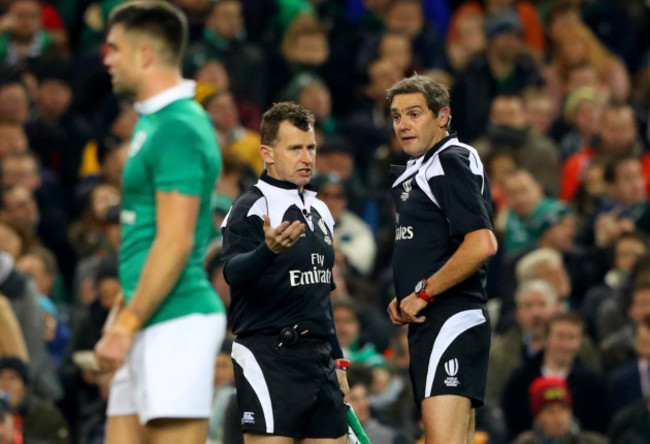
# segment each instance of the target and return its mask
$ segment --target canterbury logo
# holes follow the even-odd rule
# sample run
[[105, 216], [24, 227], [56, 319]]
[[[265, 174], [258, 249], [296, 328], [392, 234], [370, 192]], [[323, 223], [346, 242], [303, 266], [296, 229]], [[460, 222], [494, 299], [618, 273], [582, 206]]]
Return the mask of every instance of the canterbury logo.
[[455, 358], [446, 362], [444, 365], [445, 370], [447, 374], [451, 377], [455, 376], [458, 372], [459, 365], [458, 364], [458, 360]]
[[321, 218], [318, 222], [318, 224], [320, 228], [325, 235], [329, 235], [329, 230], [328, 232], [327, 226], [324, 220], [322, 219]]
[[405, 192], [408, 193], [412, 190], [412, 180], [414, 179], [409, 179], [403, 183], [403, 187]]

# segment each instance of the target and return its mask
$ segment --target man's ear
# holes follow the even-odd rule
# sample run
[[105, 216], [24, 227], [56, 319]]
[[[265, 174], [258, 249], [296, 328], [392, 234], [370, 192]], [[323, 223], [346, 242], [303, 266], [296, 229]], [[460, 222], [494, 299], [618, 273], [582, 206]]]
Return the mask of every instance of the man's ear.
[[266, 165], [272, 165], [273, 163], [273, 148], [267, 145], [261, 145], [260, 148], [260, 152], [262, 159]]
[[448, 125], [451, 118], [450, 109], [451, 108], [445, 107], [440, 110], [438, 114], [438, 124], [439, 128], [446, 128]]

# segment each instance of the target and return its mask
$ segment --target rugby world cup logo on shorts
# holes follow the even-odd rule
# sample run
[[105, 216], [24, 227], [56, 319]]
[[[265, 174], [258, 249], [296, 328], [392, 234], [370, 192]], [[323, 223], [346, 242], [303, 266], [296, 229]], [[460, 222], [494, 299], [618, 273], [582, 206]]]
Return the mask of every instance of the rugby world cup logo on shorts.
[[404, 192], [401, 194], [401, 198], [404, 202], [405, 201], [409, 198], [409, 195], [412, 189], [412, 180], [414, 179], [409, 179], [403, 183]]
[[444, 381], [445, 385], [449, 387], [456, 387], [461, 384], [456, 377], [458, 372], [459, 368], [458, 360], [455, 358], [445, 362], [444, 367], [446, 372], [448, 376]]

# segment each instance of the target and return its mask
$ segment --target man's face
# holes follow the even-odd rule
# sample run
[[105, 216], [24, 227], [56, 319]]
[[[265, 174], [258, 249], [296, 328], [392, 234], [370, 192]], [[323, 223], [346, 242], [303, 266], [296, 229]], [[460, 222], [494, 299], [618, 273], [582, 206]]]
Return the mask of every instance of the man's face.
[[412, 39], [416, 37], [420, 32], [424, 24], [424, 19], [421, 6], [416, 3], [403, 3], [393, 6], [390, 10], [387, 19], [387, 27], [389, 30], [403, 33], [407, 35]]
[[18, 186], [5, 193], [3, 197], [5, 205], [2, 215], [4, 220], [15, 229], [20, 230], [27, 228], [35, 229], [40, 220], [40, 217], [36, 203], [31, 193], [24, 187]]
[[239, 117], [237, 108], [233, 96], [229, 93], [224, 93], [211, 100], [206, 110], [212, 119], [216, 128], [220, 131], [227, 132], [239, 125]]
[[289, 182], [301, 188], [308, 184], [312, 177], [315, 165], [316, 149], [316, 142], [313, 128], [303, 131], [285, 120], [280, 123], [277, 139], [272, 146], [261, 146], [262, 159], [267, 163], [268, 174], [273, 178]]
[[575, 245], [575, 239], [577, 234], [576, 219], [574, 215], [566, 215], [544, 232], [541, 239], [550, 247], [558, 251], [571, 251]]
[[498, 97], [493, 101], [490, 116], [490, 122], [495, 125], [504, 126], [519, 129], [526, 127], [526, 115], [524, 109], [524, 105], [522, 100], [514, 97]]
[[8, 154], [14, 152], [26, 152], [28, 149], [28, 141], [23, 127], [17, 124], [16, 125], [10, 124], [4, 124], [0, 123], [0, 162]]
[[305, 87], [301, 92], [299, 101], [302, 106], [313, 113], [316, 119], [326, 119], [331, 113], [331, 98], [329, 90], [321, 85], [315, 84]]
[[494, 56], [503, 61], [513, 61], [519, 53], [522, 45], [521, 37], [518, 32], [512, 31], [514, 32], [505, 32], [492, 37], [488, 42], [487, 48], [489, 53], [493, 54]]
[[420, 93], [412, 93], [410, 94], [401, 94], [394, 97], [391, 106], [391, 113], [394, 131], [399, 140], [404, 152], [413, 157], [419, 157], [425, 154], [433, 145], [444, 137], [446, 131], [445, 127], [439, 127], [439, 119], [427, 105], [426, 100], [424, 95]]
[[625, 107], [621, 108], [610, 108], [604, 112], [600, 124], [601, 148], [605, 153], [616, 154], [627, 152], [637, 140], [637, 129], [634, 114], [630, 107]]
[[631, 159], [617, 164], [615, 176], [615, 197], [624, 204], [631, 207], [638, 205], [646, 200], [645, 186], [646, 184], [642, 171], [640, 161]]
[[554, 261], [556, 260], [540, 265], [537, 270], [537, 278], [544, 280], [554, 288], [561, 299], [569, 298], [571, 291], [571, 284], [569, 276], [561, 260]]
[[29, 114], [29, 103], [26, 91], [23, 87], [18, 84], [10, 84], [0, 88], [0, 120], [11, 122], [16, 122], [23, 125], [27, 119]]
[[42, 24], [42, 16], [39, 2], [34, 0], [24, 0], [15, 2], [11, 5], [8, 13], [10, 14], [14, 21], [14, 28], [11, 34], [20, 39], [31, 39], [37, 31], [41, 30]]
[[20, 258], [16, 263], [16, 269], [24, 273], [32, 276], [41, 294], [47, 296], [50, 292], [54, 283], [55, 276], [48, 272], [42, 259], [35, 255], [31, 254], [27, 254], [20, 257]]
[[300, 35], [288, 54], [289, 61], [299, 63], [316, 66], [319, 66], [326, 62], [329, 56], [329, 45], [326, 36], [320, 33], [312, 33]]
[[5, 186], [19, 185], [26, 188], [32, 193], [41, 187], [41, 180], [37, 165], [33, 159], [29, 158], [23, 158], [13, 157], [5, 160], [2, 164], [2, 185]]
[[355, 313], [353, 313], [349, 308], [340, 307], [334, 310], [334, 317], [336, 332], [342, 347], [348, 347], [358, 338], [360, 330], [359, 323]]
[[42, 114], [50, 118], [60, 118], [67, 111], [72, 99], [72, 91], [69, 85], [59, 80], [46, 80], [38, 87], [37, 98], [37, 102], [39, 110]]
[[368, 395], [366, 387], [362, 384], [357, 384], [350, 388], [349, 401], [353, 408], [359, 420], [362, 424], [370, 418], [370, 413], [368, 399]]
[[544, 293], [534, 290], [530, 290], [520, 295], [520, 299], [517, 303], [516, 316], [517, 320], [523, 331], [531, 335], [534, 340], [541, 339], [544, 337], [546, 323], [551, 316], [558, 312], [560, 306], [553, 297]]
[[7, 392], [10, 398], [10, 404], [14, 410], [23, 400], [26, 393], [26, 387], [19, 375], [15, 370], [9, 369], [0, 370], [0, 390]]
[[408, 37], [404, 35], [388, 34], [381, 39], [379, 47], [379, 58], [388, 62], [403, 74], [412, 64], [412, 48], [411, 43]]
[[630, 318], [636, 325], [640, 325], [644, 317], [648, 314], [650, 314], [650, 289], [645, 288], [641, 288], [635, 290], [632, 295], [632, 302], [629, 309], [628, 314]]
[[326, 184], [319, 189], [318, 198], [322, 200], [328, 207], [335, 222], [339, 221], [341, 215], [346, 208], [348, 202], [342, 185], [338, 184]]
[[227, 0], [219, 3], [214, 9], [208, 20], [208, 26], [214, 30], [220, 37], [227, 39], [233, 39], [240, 35], [243, 28], [244, 22], [241, 3], [239, 1], [231, 0]]
[[631, 272], [638, 259], [647, 252], [647, 248], [645, 244], [638, 239], [630, 238], [623, 238], [616, 243], [615, 250], [615, 268], [622, 271]]
[[135, 97], [141, 82], [135, 45], [132, 33], [128, 33], [123, 26], [118, 24], [112, 27], [108, 32], [106, 39], [106, 48], [103, 60], [104, 64], [108, 69], [112, 81], [114, 93], [125, 96], [130, 97]]
[[400, 80], [400, 74], [399, 70], [386, 60], [378, 60], [371, 64], [368, 69], [368, 74], [370, 82], [366, 93], [374, 99], [380, 98], [385, 102], [385, 91], [393, 84]]
[[555, 321], [551, 327], [546, 339], [545, 352], [556, 362], [569, 367], [577, 354], [582, 338], [582, 326], [568, 321]]
[[504, 192], [506, 203], [512, 210], [516, 214], [521, 217], [528, 217], [535, 209], [543, 197], [542, 188], [532, 177], [528, 172], [520, 171], [507, 177], [504, 183]]
[[557, 402], [546, 406], [540, 411], [535, 419], [535, 423], [549, 436], [562, 436], [569, 432], [572, 421], [572, 412], [570, 407], [562, 403]]

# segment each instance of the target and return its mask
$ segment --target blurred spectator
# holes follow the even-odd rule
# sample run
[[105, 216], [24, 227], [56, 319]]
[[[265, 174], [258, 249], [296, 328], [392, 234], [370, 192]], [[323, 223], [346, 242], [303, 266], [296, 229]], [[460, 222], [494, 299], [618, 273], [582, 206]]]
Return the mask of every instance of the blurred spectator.
[[628, 321], [625, 326], [603, 338], [600, 345], [602, 353], [604, 367], [608, 372], [629, 362], [635, 358], [638, 352], [639, 330], [643, 324], [645, 319], [650, 313], [650, 283], [641, 281], [635, 287], [632, 293], [631, 303], [627, 309], [627, 315]]
[[399, 70], [387, 60], [379, 59], [369, 63], [366, 72], [367, 80], [362, 89], [362, 98], [356, 103], [355, 108], [346, 118], [343, 131], [350, 140], [355, 148], [355, 157], [360, 167], [364, 168], [372, 163], [373, 154], [381, 146], [387, 144], [393, 134], [392, 123], [388, 109], [388, 105], [385, 94], [386, 90], [401, 78]]
[[48, 399], [59, 400], [62, 396], [61, 386], [55, 377], [53, 369], [50, 364], [44, 337], [44, 326], [42, 317], [38, 309], [38, 290], [33, 282], [14, 268], [14, 259], [6, 253], [0, 251], [0, 291], [9, 301], [18, 321], [27, 349], [32, 375], [33, 388], [35, 393]]
[[609, 394], [608, 401], [610, 413], [613, 417], [622, 409], [636, 402], [650, 397], [650, 386], [648, 383], [648, 375], [650, 372], [650, 310], [637, 325], [635, 334], [633, 338], [633, 347], [635, 355], [632, 361], [619, 367], [614, 370], [609, 378]]
[[544, 34], [541, 23], [534, 6], [528, 1], [502, 0], [470, 0], [463, 3], [453, 14], [449, 26], [449, 30], [447, 38], [448, 47], [458, 41], [461, 37], [461, 22], [463, 18], [473, 15], [477, 15], [488, 18], [492, 15], [499, 12], [504, 9], [508, 9], [514, 12], [518, 20], [522, 25], [521, 29], [523, 40], [528, 47], [541, 55], [545, 49], [545, 41]]
[[526, 120], [526, 124], [531, 128], [532, 133], [539, 137], [545, 137], [549, 135], [550, 129], [556, 116], [552, 101], [544, 91], [540, 88], [528, 88], [523, 93], [524, 107]]
[[25, 126], [31, 148], [38, 157], [42, 166], [53, 171], [59, 177], [66, 193], [71, 196], [80, 176], [80, 168], [85, 145], [91, 138], [90, 128], [87, 122], [80, 116], [74, 113], [71, 107], [72, 99], [72, 68], [68, 63], [60, 62], [41, 67], [37, 72], [39, 79], [35, 107]]
[[42, 315], [44, 327], [44, 338], [47, 344], [50, 360], [57, 373], [62, 365], [64, 357], [71, 335], [70, 327], [67, 323], [63, 321], [59, 314], [59, 311], [51, 300], [43, 295], [39, 295], [39, 308]]
[[560, 156], [563, 161], [574, 154], [593, 144], [598, 133], [598, 123], [600, 119], [601, 106], [594, 89], [590, 87], [580, 87], [568, 93], [563, 109], [563, 121], [570, 126], [569, 132], [563, 136], [558, 146]]
[[452, 34], [450, 33], [447, 40], [447, 53], [451, 67], [454, 72], [461, 72], [465, 67], [470, 58], [476, 53], [484, 50], [486, 43], [486, 38], [484, 26], [484, 17], [480, 12], [473, 13], [469, 13], [458, 14], [455, 23], [455, 38], [452, 38]]
[[[535, 279], [521, 284], [517, 290], [515, 297], [516, 305], [516, 317], [517, 323], [503, 333], [496, 336], [491, 347], [485, 398], [496, 403], [501, 399], [504, 388], [514, 370], [522, 365], [533, 360], [544, 347], [546, 330], [549, 319], [562, 311], [555, 291], [546, 281]], [[586, 334], [580, 343], [577, 357], [583, 365], [596, 370], [600, 370], [600, 356]]]
[[349, 401], [366, 433], [370, 441], [375, 444], [405, 444], [413, 441], [408, 439], [402, 432], [389, 427], [383, 424], [371, 416], [371, 412], [368, 400], [368, 396], [372, 379], [372, 375], [361, 369], [352, 368], [348, 376], [350, 388]]
[[[24, 152], [28, 150], [28, 142], [26, 134], [22, 125], [18, 123], [5, 120], [0, 120], [0, 162], [9, 154], [15, 152]], [[0, 103], [2, 103], [1, 98]]]
[[232, 402], [236, 402], [235, 398], [234, 371], [231, 357], [232, 345], [232, 341], [225, 340], [223, 345], [215, 360], [214, 385], [214, 393], [212, 403], [211, 415], [209, 420], [208, 437], [207, 444], [215, 444], [224, 442], [224, 433], [227, 405]]
[[381, 37], [378, 43], [376, 58], [388, 61], [393, 66], [397, 69], [401, 76], [407, 76], [411, 74], [420, 67], [415, 66], [415, 61], [413, 57], [413, 50], [412, 43], [407, 35], [400, 32], [386, 31]]
[[641, 444], [650, 441], [650, 428], [646, 427], [650, 419], [650, 399], [645, 398], [643, 401], [636, 403], [620, 412], [613, 420], [608, 434], [612, 443], [631, 444]]
[[5, 188], [0, 195], [0, 220], [6, 223], [20, 235], [22, 242], [23, 249], [26, 250], [40, 243], [37, 233], [38, 226], [40, 222], [40, 215], [34, 197], [28, 189], [19, 185], [13, 185]]
[[14, 261], [22, 254], [22, 241], [18, 234], [8, 224], [0, 222], [0, 251], [6, 252]]
[[592, 336], [596, 336], [596, 318], [601, 305], [607, 300], [613, 299], [616, 295], [622, 291], [624, 286], [629, 280], [633, 270], [636, 264], [640, 258], [647, 254], [648, 250], [648, 237], [641, 232], [637, 231], [622, 233], [616, 240], [613, 247], [613, 267], [608, 271], [600, 285], [592, 285], [585, 297], [581, 310], [587, 324], [587, 330]]
[[556, 148], [552, 141], [544, 136], [536, 134], [526, 120], [526, 112], [523, 99], [519, 96], [509, 95], [498, 95], [492, 101], [486, 135], [472, 142], [482, 159], [486, 158], [494, 151], [504, 152], [512, 157], [518, 165], [530, 171], [537, 181], [541, 183], [545, 192], [551, 196], [557, 196], [559, 192], [558, 181], [559, 162]]
[[[193, 76], [196, 71], [207, 62], [211, 60], [221, 61], [229, 74], [230, 88], [237, 98], [243, 98], [253, 102], [260, 108], [266, 105], [267, 93], [265, 61], [264, 54], [256, 44], [247, 40], [241, 0], [223, 0], [218, 2], [207, 2], [209, 10], [204, 19], [205, 23], [201, 40], [189, 47], [185, 59], [185, 70], [187, 75]], [[254, 82], [250, 82], [250, 73], [260, 73]]]
[[47, 297], [52, 297], [53, 290], [57, 278], [58, 268], [56, 259], [52, 252], [42, 247], [37, 246], [32, 248], [19, 258], [16, 262], [16, 269], [25, 274], [32, 276], [40, 294]]
[[612, 99], [619, 101], [626, 101], [630, 93], [630, 82], [627, 70], [622, 61], [607, 50], [586, 25], [579, 23], [558, 28], [553, 37], [553, 43], [555, 48], [553, 62], [546, 67], [544, 73], [547, 90], [556, 103], [560, 103], [561, 97], [570, 91], [567, 87], [568, 72], [571, 68], [587, 62], [595, 67], [598, 73], [599, 79], [607, 85], [612, 95]]
[[528, 253], [519, 260], [516, 265], [516, 281], [520, 285], [530, 280], [537, 279], [542, 279], [552, 286], [558, 295], [560, 303], [566, 306], [572, 290], [571, 280], [563, 261], [560, 253], [549, 248], [539, 248]]
[[414, 65], [424, 69], [437, 68], [445, 68], [447, 64], [445, 58], [442, 40], [436, 31], [425, 19], [422, 0], [394, 0], [390, 4], [386, 18], [386, 27], [389, 31], [402, 33], [410, 38], [413, 50]]
[[582, 431], [579, 424], [573, 416], [572, 405], [572, 397], [566, 382], [562, 377], [546, 377], [542, 376], [533, 381], [528, 390], [530, 398], [530, 409], [535, 418], [533, 430], [524, 432], [515, 440], [513, 444], [533, 444], [545, 442], [569, 442], [577, 444], [607, 444], [608, 441], [605, 436], [591, 432]]
[[318, 196], [328, 207], [335, 222], [334, 241], [337, 246], [343, 253], [349, 265], [361, 275], [368, 276], [373, 269], [376, 247], [375, 241], [370, 227], [360, 218], [348, 209], [348, 200], [344, 183], [339, 176], [334, 173], [330, 173], [315, 178], [311, 183], [318, 188]]
[[222, 142], [221, 149], [233, 153], [240, 161], [249, 166], [255, 171], [257, 175], [261, 174], [264, 167], [259, 151], [261, 141], [259, 133], [255, 132], [244, 127], [240, 122], [238, 113], [233, 94], [228, 91], [222, 91], [204, 98], [203, 106], [211, 118]]
[[6, 392], [0, 392], [0, 444], [21, 444], [23, 441], [22, 432], [20, 431], [20, 427], [16, 427], [8, 395]]
[[70, 442], [68, 426], [61, 412], [51, 401], [40, 399], [31, 392], [29, 367], [22, 360], [12, 357], [2, 357], [0, 361], [0, 390], [4, 390], [9, 394], [11, 407], [19, 416], [22, 424], [22, 433], [26, 443], [33, 442], [46, 442], [54, 444], [66, 444]]
[[457, 75], [451, 95], [454, 105], [453, 124], [462, 140], [470, 142], [482, 136], [487, 124], [493, 98], [499, 95], [508, 95], [520, 93], [529, 87], [542, 85], [542, 79], [534, 59], [524, 51], [521, 36], [522, 26], [516, 14], [508, 7], [488, 16], [486, 24], [487, 42], [486, 49], [478, 53], [469, 60], [464, 70]]
[[[329, 88], [320, 80], [311, 76], [305, 75], [294, 78], [295, 88], [292, 84], [287, 88], [289, 99], [300, 104], [306, 109], [314, 114], [315, 120], [315, 125], [321, 127], [323, 132], [326, 136], [336, 134], [338, 126], [338, 121], [332, 113], [332, 100]], [[296, 88], [295, 93], [289, 90]]]
[[[560, 198], [565, 201], [570, 201], [574, 196], [579, 186], [584, 179], [585, 168], [593, 158], [626, 155], [640, 155], [642, 148], [638, 136], [638, 132], [634, 112], [630, 105], [611, 103], [603, 110], [599, 123], [599, 140], [592, 146], [587, 146], [577, 153], [569, 157], [564, 163], [562, 170]], [[650, 171], [644, 172], [644, 177], [650, 177]]]
[[345, 357], [353, 363], [358, 363], [372, 369], [380, 367], [386, 366], [386, 360], [376, 349], [374, 344], [370, 342], [363, 343], [360, 341], [361, 335], [361, 327], [355, 306], [351, 301], [339, 300], [333, 301], [333, 308], [335, 325], [338, 338]]
[[599, 374], [585, 367], [577, 361], [576, 357], [583, 334], [584, 322], [580, 317], [572, 313], [559, 313], [548, 321], [544, 350], [536, 357], [514, 371], [504, 390], [501, 403], [511, 435], [515, 436], [531, 427], [534, 419], [528, 407], [531, 403], [528, 387], [540, 376], [553, 376], [566, 379], [573, 400], [574, 414], [585, 430], [605, 431], [607, 421], [604, 384]]
[[23, 126], [27, 120], [29, 115], [29, 99], [26, 86], [20, 80], [10, 80], [0, 84], [0, 120], [4, 122], [9, 122]]
[[50, 57], [65, 55], [65, 42], [60, 33], [54, 34], [43, 29], [43, 18], [40, 1], [36, 0], [15, 0], [9, 3], [9, 7], [3, 19], [0, 29], [0, 62], [10, 66], [25, 62], [32, 62]]
[[[556, 222], [570, 214], [568, 209], [556, 199], [545, 197], [541, 186], [530, 172], [524, 169], [519, 169], [509, 175], [504, 181], [504, 195], [507, 206], [504, 210], [504, 214], [499, 215], [500, 224], [504, 224], [503, 228], [504, 236], [504, 248], [506, 253], [511, 254], [537, 245], [540, 240]], [[572, 232], [575, 236], [575, 227]], [[565, 247], [570, 248], [571, 244]]]

